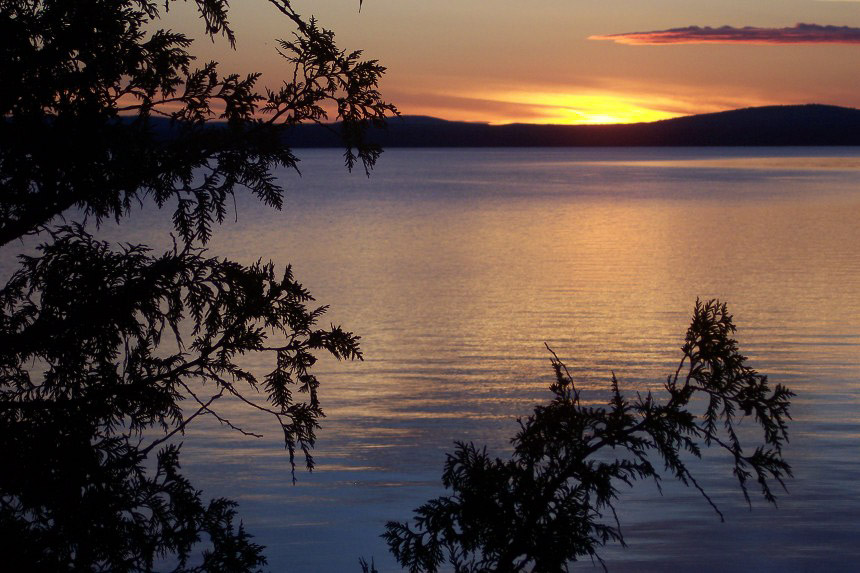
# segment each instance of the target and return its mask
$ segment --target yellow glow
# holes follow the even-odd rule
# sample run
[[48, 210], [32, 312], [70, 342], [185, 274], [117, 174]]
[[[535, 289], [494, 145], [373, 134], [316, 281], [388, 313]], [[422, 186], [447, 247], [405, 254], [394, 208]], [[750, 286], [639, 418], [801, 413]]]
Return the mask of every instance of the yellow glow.
[[427, 115], [455, 121], [482, 122], [493, 124], [527, 123], [532, 124], [601, 124], [651, 122], [683, 116], [759, 106], [801, 102], [801, 100], [776, 100], [765, 97], [753, 90], [737, 90], [730, 98], [709, 86], [693, 87], [680, 84], [664, 83], [658, 86], [632, 81], [606, 80], [594, 85], [575, 85], [554, 86], [545, 84], [476, 82], [462, 82], [452, 79], [440, 83], [448, 84], [445, 90], [438, 89], [439, 81], [431, 81], [421, 76], [410, 79], [412, 86], [409, 90], [396, 90], [388, 95], [404, 115]]
[[540, 117], [529, 122], [533, 123], [556, 124], [607, 124], [651, 122], [685, 115], [676, 111], [668, 111], [664, 108], [677, 107], [677, 102], [671, 102], [656, 98], [645, 99], [609, 93], [573, 94], [538, 92], [527, 93], [510, 92], [489, 95], [487, 99], [523, 105], [533, 106]]

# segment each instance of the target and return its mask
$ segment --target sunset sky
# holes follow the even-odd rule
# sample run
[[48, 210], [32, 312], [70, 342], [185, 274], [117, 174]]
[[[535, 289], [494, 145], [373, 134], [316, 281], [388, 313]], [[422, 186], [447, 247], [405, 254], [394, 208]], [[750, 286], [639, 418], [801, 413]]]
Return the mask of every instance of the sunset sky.
[[[316, 15], [322, 25], [335, 31], [341, 49], [360, 49], [389, 68], [381, 90], [405, 114], [494, 123], [606, 123], [644, 121], [758, 105], [816, 103], [860, 107], [860, 0], [526, 0], [365, 0], [359, 14], [357, 0], [294, 1], [293, 5], [305, 16]], [[237, 51], [230, 54], [225, 42], [199, 41], [193, 50], [205, 58], [219, 59], [227, 72], [262, 71], [265, 85], [280, 84], [288, 68], [274, 51], [274, 39], [290, 36], [289, 22], [264, 0], [232, 2], [232, 22], [238, 35]], [[175, 3], [170, 17], [200, 39], [200, 26], [189, 22], [194, 8]]]

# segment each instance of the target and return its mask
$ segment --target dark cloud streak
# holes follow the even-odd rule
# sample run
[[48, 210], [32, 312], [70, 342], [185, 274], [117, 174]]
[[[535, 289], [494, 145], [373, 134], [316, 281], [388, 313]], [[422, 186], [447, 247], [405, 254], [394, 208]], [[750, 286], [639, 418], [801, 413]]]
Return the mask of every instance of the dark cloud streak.
[[747, 27], [740, 28], [725, 26], [716, 28], [694, 26], [658, 31], [589, 36], [590, 40], [607, 40], [623, 44], [640, 45], [690, 44], [713, 43], [769, 44], [860, 44], [860, 28], [840, 26], [809, 24], [801, 23], [789, 28], [769, 28]]

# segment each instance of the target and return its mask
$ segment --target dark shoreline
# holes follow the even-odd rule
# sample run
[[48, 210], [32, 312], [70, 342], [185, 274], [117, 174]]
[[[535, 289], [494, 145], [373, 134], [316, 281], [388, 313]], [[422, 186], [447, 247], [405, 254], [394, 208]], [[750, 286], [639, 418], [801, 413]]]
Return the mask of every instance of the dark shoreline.
[[[493, 125], [478, 123], [456, 122], [421, 116], [406, 116], [390, 119], [384, 128], [370, 128], [367, 139], [385, 148], [464, 147], [703, 147], [728, 146], [860, 146], [860, 110], [833, 106], [810, 104], [795, 106], [776, 106], [751, 108], [676, 118], [650, 123], [599, 125], [545, 125], [523, 124]], [[293, 128], [284, 142], [295, 148], [342, 147], [339, 124], [323, 125], [300, 125]]]

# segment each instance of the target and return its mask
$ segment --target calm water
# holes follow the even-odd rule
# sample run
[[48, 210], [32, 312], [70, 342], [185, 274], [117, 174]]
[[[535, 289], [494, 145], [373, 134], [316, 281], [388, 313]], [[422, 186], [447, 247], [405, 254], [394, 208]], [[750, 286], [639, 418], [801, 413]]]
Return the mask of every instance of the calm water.
[[[860, 149], [528, 150], [389, 150], [371, 179], [341, 170], [339, 151], [302, 152], [302, 177], [281, 173], [289, 192], [286, 211], [277, 213], [240, 197], [237, 221], [222, 226], [211, 250], [249, 262], [262, 257], [293, 264], [298, 277], [330, 311], [328, 319], [362, 335], [365, 362], [353, 364], [321, 363], [321, 396], [328, 415], [316, 449], [318, 469], [293, 486], [276, 427], [236, 407], [233, 415], [265, 439], [242, 438], [206, 422], [194, 428], [185, 442], [185, 467], [208, 496], [225, 495], [238, 499], [246, 526], [266, 547], [273, 571], [357, 571], [358, 556], [373, 557], [382, 571], [397, 570], [379, 536], [387, 519], [407, 519], [412, 508], [442, 491], [439, 480], [445, 453], [455, 440], [476, 440], [503, 454], [518, 417], [546, 398], [551, 375], [545, 341], [568, 363], [590, 400], [603, 400], [613, 370], [628, 391], [656, 388], [674, 367], [696, 297], [727, 300], [739, 326], [738, 337], [753, 366], [796, 391], [787, 457], [796, 473], [777, 510], [757, 500], [750, 511], [718, 455], [694, 466], [694, 473], [727, 516], [723, 524], [696, 492], [670, 485], [662, 496], [647, 482], [625, 492], [618, 506], [629, 548], [609, 547], [602, 553], [611, 571], [848, 571], [860, 562], [860, 201]], [[162, 244], [165, 214], [143, 212], [124, 226], [124, 238]]]

